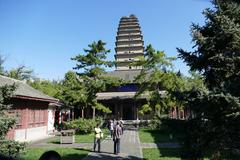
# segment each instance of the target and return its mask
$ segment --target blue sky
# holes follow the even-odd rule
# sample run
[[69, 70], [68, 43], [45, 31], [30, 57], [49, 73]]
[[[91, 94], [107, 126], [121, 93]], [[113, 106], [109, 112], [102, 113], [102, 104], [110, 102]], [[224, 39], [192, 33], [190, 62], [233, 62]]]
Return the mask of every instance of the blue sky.
[[[204, 9], [212, 6], [208, 0], [84, 0], [0, 0], [0, 54], [6, 57], [5, 68], [10, 69], [23, 64], [33, 69], [36, 75], [41, 78], [48, 79], [61, 79], [68, 70], [75, 66], [75, 62], [70, 60], [71, 57], [83, 52], [82, 48], [87, 48], [87, 45], [100, 39], [107, 42], [107, 48], [112, 50], [108, 58], [112, 60], [114, 56], [115, 38], [118, 25], [120, 18], [134, 13], [139, 19], [145, 44], [152, 44], [155, 49], [164, 51], [169, 56], [177, 56], [176, 46], [185, 49], [191, 49], [193, 45], [191, 42], [190, 29], [191, 22], [202, 24], [205, 22], [202, 13]], [[175, 62], [175, 70], [181, 70], [184, 74], [188, 74], [188, 67], [180, 59]]]

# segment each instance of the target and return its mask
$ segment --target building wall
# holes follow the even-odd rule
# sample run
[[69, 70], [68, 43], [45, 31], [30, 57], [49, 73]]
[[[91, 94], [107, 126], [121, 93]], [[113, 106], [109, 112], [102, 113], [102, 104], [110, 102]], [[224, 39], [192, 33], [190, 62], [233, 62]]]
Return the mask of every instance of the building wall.
[[44, 137], [47, 136], [48, 132], [47, 128], [48, 126], [48, 102], [39, 101], [24, 99], [19, 99], [15, 98], [17, 99], [12, 99], [13, 104], [12, 108], [9, 113], [13, 116], [16, 117], [17, 123], [13, 129], [9, 131], [8, 136], [6, 136], [10, 139], [14, 139], [20, 141], [27, 141], [36, 140]]
[[55, 110], [53, 108], [49, 108], [48, 111], [48, 119], [47, 132], [50, 133], [54, 132], [54, 131], [55, 127], [54, 129], [55, 115]]

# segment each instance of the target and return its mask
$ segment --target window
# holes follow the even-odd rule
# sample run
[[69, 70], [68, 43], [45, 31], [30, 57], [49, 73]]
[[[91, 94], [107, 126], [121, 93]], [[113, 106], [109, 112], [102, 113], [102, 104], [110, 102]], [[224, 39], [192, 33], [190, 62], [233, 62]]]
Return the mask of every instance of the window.
[[20, 110], [11, 110], [7, 112], [9, 113], [8, 114], [16, 119], [16, 128], [15, 126], [16, 129], [21, 128], [22, 124], [22, 111]]
[[22, 112], [20, 111], [16, 111], [15, 116], [16, 114], [16, 128], [21, 128], [22, 124]]
[[45, 115], [44, 114], [44, 110], [40, 110], [40, 122], [44, 122]]
[[40, 109], [31, 109], [33, 110], [29, 110], [29, 120], [28, 124], [29, 122], [29, 127], [34, 127], [43, 126], [45, 121], [45, 113], [44, 111], [46, 110]]

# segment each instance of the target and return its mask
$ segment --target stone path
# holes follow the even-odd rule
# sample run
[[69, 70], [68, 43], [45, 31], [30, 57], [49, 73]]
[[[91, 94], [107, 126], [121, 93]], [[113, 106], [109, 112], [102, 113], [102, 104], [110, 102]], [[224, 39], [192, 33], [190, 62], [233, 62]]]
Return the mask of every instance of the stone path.
[[142, 155], [142, 151], [139, 139], [138, 132], [135, 130], [126, 130], [123, 135], [121, 139], [121, 147], [120, 152], [122, 152], [118, 155], [114, 155], [113, 152], [113, 141], [110, 139], [105, 139], [101, 144], [101, 153], [94, 152], [90, 152], [88, 156], [83, 159], [84, 160], [96, 160], [100, 159], [109, 160], [129, 160], [127, 159], [136, 160], [141, 160], [143, 156]]
[[[142, 150], [142, 148], [178, 148], [181, 146], [177, 143], [140, 143], [138, 132], [137, 130], [126, 130], [123, 135], [121, 139], [120, 150], [121, 153], [118, 155], [113, 154], [113, 143], [112, 139], [108, 138], [107, 138], [101, 142], [101, 151], [100, 153], [94, 152], [89, 152], [88, 156], [83, 159], [84, 160], [97, 160], [101, 159], [108, 160], [129, 160], [127, 159], [135, 160], [139, 160], [143, 159]], [[50, 140], [48, 139], [44, 140], [42, 140], [31, 144], [27, 147], [32, 148], [60, 148], [58, 147], [67, 148], [78, 148], [85, 149], [91, 151], [92, 151], [93, 147], [93, 143], [82, 143], [66, 144], [62, 144], [46, 143]]]

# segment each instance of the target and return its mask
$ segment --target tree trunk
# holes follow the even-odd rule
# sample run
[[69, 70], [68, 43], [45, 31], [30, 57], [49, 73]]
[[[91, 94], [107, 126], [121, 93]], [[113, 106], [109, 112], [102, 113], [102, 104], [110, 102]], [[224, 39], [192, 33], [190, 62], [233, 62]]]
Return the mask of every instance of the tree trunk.
[[91, 118], [95, 119], [95, 107], [91, 108], [93, 109], [93, 117]]
[[221, 154], [219, 150], [215, 152], [214, 152], [213, 156], [213, 160], [221, 160]]
[[84, 108], [82, 108], [81, 111], [81, 116], [84, 120]]

